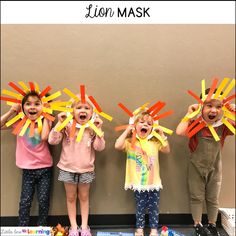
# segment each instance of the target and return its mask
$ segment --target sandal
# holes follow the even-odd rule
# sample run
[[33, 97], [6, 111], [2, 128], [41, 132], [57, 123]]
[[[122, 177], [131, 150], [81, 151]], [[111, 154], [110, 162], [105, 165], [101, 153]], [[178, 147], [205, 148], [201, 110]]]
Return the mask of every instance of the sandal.
[[137, 231], [136, 229], [135, 234], [135, 236], [144, 236], [144, 231], [143, 230], [141, 231]]
[[69, 236], [79, 236], [79, 231], [76, 229], [70, 229], [69, 232]]
[[84, 229], [80, 228], [80, 235], [83, 236], [92, 236], [91, 232], [89, 227], [86, 228], [88, 229]]

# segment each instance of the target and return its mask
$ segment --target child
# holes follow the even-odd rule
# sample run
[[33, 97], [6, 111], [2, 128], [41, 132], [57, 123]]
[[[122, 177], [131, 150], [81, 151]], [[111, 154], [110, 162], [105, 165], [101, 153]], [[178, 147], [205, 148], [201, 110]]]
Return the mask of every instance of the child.
[[[29, 137], [29, 128], [23, 136], [17, 135], [16, 160], [16, 164], [23, 172], [21, 194], [19, 208], [19, 226], [29, 226], [30, 220], [30, 210], [35, 190], [36, 188], [39, 207], [39, 214], [37, 224], [39, 226], [46, 226], [47, 222], [49, 207], [50, 189], [52, 173], [52, 166], [53, 164], [51, 155], [48, 146], [47, 140], [52, 123], [44, 118], [43, 122], [41, 134], [37, 133], [37, 127], [35, 127], [34, 137]], [[34, 121], [41, 115], [43, 106], [39, 94], [33, 91], [29, 91], [22, 99], [22, 104], [14, 104], [8, 112], [1, 116], [1, 129], [7, 128], [5, 125], [12, 116], [20, 111], [21, 107], [25, 115], [30, 121]], [[20, 122], [17, 122], [12, 126], [14, 127]]]
[[[92, 236], [88, 225], [89, 205], [89, 193], [90, 185], [95, 178], [94, 166], [95, 156], [95, 151], [102, 151], [105, 147], [105, 142], [104, 137], [98, 137], [93, 130], [88, 127], [85, 129], [80, 143], [76, 141], [76, 136], [83, 125], [86, 125], [91, 119], [93, 115], [93, 107], [87, 101], [83, 102], [74, 101], [72, 105], [74, 119], [76, 120], [78, 128], [76, 129], [74, 138], [69, 136], [72, 129], [72, 124], [70, 123], [60, 132], [55, 131], [59, 127], [65, 119], [67, 114], [64, 112], [58, 114], [58, 122], [49, 134], [49, 144], [59, 144], [62, 139], [62, 149], [60, 159], [58, 165], [59, 169], [59, 175], [58, 180], [64, 182], [66, 194], [68, 214], [71, 226], [69, 233], [70, 236], [78, 236], [79, 232], [83, 236]], [[77, 195], [79, 200], [80, 204], [82, 222], [79, 231], [78, 228], [76, 218], [76, 209]], [[95, 118], [94, 123], [97, 127], [97, 128], [101, 130], [102, 124], [102, 120], [98, 118]]]
[[[204, 235], [220, 235], [216, 227], [216, 222], [218, 213], [219, 197], [222, 179], [222, 168], [221, 153], [224, 142], [227, 135], [233, 135], [226, 125], [221, 122], [221, 119], [223, 115], [223, 101], [217, 98], [211, 97], [204, 101], [202, 108], [202, 118], [207, 125], [213, 126], [220, 138], [219, 142], [215, 140], [209, 128], [206, 126], [190, 138], [189, 145], [191, 155], [188, 172], [188, 182], [190, 194], [190, 201], [191, 211], [194, 222], [195, 231], [197, 236]], [[194, 122], [194, 118], [192, 119], [184, 119], [177, 127], [176, 132], [178, 135], [187, 136], [186, 132], [189, 126]], [[201, 223], [203, 204], [205, 200], [208, 216], [208, 226], [204, 228]], [[194, 104], [189, 106], [186, 117], [199, 109], [200, 104]], [[235, 105], [231, 104], [228, 109], [235, 112]], [[206, 95], [209, 93], [210, 89], [205, 90]], [[200, 98], [202, 98], [201, 94]]]
[[[158, 151], [169, 153], [170, 151], [169, 145], [166, 137], [160, 127], [156, 130], [166, 143], [164, 147], [157, 138], [153, 137], [148, 139], [153, 129], [154, 119], [148, 112], [145, 111], [140, 113], [135, 117], [133, 125], [129, 125], [116, 141], [115, 148], [119, 150], [124, 150], [127, 152], [126, 171], [125, 189], [130, 189], [134, 190], [136, 205], [136, 229], [135, 236], [144, 236], [145, 218], [145, 212], [147, 207], [149, 211], [149, 224], [151, 229], [150, 236], [156, 236], [158, 233], [159, 205], [160, 189], [162, 187], [159, 170]], [[136, 139], [134, 145], [129, 137], [132, 132], [136, 132]]]

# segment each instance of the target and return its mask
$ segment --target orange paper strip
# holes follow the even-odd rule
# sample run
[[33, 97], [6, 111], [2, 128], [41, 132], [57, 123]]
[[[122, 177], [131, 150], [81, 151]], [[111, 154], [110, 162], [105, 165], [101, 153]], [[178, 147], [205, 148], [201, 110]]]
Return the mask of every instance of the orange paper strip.
[[190, 138], [202, 129], [206, 126], [205, 122], [202, 122], [196, 126], [193, 130], [190, 130], [192, 131], [188, 133], [188, 137]]
[[188, 93], [192, 96], [201, 104], [203, 104], [203, 102], [195, 93], [190, 90], [188, 90]]
[[18, 135], [19, 134], [22, 127], [25, 123], [28, 118], [25, 116], [17, 125], [14, 129], [12, 133], [16, 135]]
[[45, 96], [52, 88], [53, 87], [48, 86], [40, 93], [39, 97], [41, 98]]
[[122, 108], [131, 118], [133, 115], [133, 113], [132, 112], [127, 109], [129, 108], [127, 108], [121, 103], [119, 103], [118, 106], [120, 106], [121, 110]]
[[168, 111], [160, 115], [153, 118], [155, 121], [170, 115], [174, 113], [174, 112], [175, 111], [171, 110], [169, 111]]
[[215, 79], [214, 79], [209, 92], [207, 96], [206, 100], [211, 99], [212, 96], [217, 86], [218, 80], [216, 77]]
[[135, 148], [134, 147], [136, 140], [136, 133], [137, 133], [135, 129], [132, 134], [131, 143], [131, 148]]
[[24, 96], [27, 94], [20, 88], [12, 82], [9, 82], [8, 85], [10, 86]]
[[76, 128], [76, 121], [74, 118], [73, 121], [71, 128], [70, 134], [70, 138], [73, 138], [75, 134]]
[[123, 126], [119, 126], [115, 127], [115, 131], [119, 131], [124, 130], [130, 125], [121, 125]]
[[47, 119], [51, 121], [54, 121], [55, 119], [56, 118], [48, 114], [43, 112], [41, 115], [45, 117]]
[[85, 103], [85, 86], [84, 85], [80, 85], [80, 88], [81, 100], [82, 103]]
[[96, 108], [99, 113], [103, 111], [102, 110], [96, 101], [92, 96], [90, 96], [88, 97], [93, 104]]
[[11, 98], [0, 96], [0, 100], [9, 101], [10, 102], [17, 103], [21, 103], [21, 101], [13, 98]]
[[30, 90], [34, 92], [35, 90], [35, 86], [33, 82], [29, 82]]
[[32, 122], [31, 120], [30, 129], [29, 137], [33, 137], [34, 135], [35, 122], [33, 120]]

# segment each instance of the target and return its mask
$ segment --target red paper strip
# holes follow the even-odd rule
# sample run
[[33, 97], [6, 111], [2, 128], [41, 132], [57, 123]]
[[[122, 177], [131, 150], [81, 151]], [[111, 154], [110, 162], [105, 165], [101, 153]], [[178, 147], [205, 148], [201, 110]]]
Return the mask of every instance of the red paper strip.
[[190, 138], [202, 129], [206, 126], [205, 122], [203, 122], [199, 123], [193, 130], [190, 130], [192, 131], [188, 133], [188, 137]]
[[13, 98], [11, 98], [0, 96], [0, 100], [2, 100], [16, 103], [21, 103], [21, 101]]
[[236, 96], [236, 94], [232, 95], [225, 99], [223, 101], [224, 104], [231, 100], [232, 98], [233, 100]]
[[174, 112], [175, 111], [172, 110], [168, 111], [158, 116], [156, 116], [153, 118], [155, 121], [170, 115], [174, 113]]
[[120, 106], [121, 110], [122, 108], [131, 118], [133, 115], [133, 113], [121, 103], [119, 103], [118, 106]]
[[195, 93], [190, 90], [188, 90], [188, 93], [192, 96], [201, 104], [203, 104], [203, 102]]
[[33, 82], [29, 82], [30, 89], [33, 93], [35, 90], [35, 86]]
[[200, 122], [202, 121], [202, 117], [200, 115], [200, 117], [196, 119], [193, 123], [192, 122], [190, 126], [188, 126], [188, 128], [186, 130], [186, 134], [196, 125]]
[[150, 114], [153, 118], [166, 104], [163, 102], [161, 102], [160, 105], [155, 108], [155, 110]]
[[82, 103], [85, 103], [85, 86], [84, 85], [80, 85], [80, 88], [81, 100]]
[[27, 94], [20, 88], [12, 82], [9, 82], [8, 85], [10, 86], [24, 96]]
[[39, 97], [41, 98], [45, 96], [52, 88], [49, 86], [48, 86], [40, 93]]
[[[148, 113], [150, 113], [156, 109], [157, 107], [158, 109], [160, 105], [163, 104], [161, 101], [159, 101], [156, 103], [147, 110]], [[165, 103], [164, 104], [165, 106]]]
[[90, 96], [88, 97], [93, 104], [96, 108], [98, 112], [102, 112], [102, 110], [96, 101], [92, 96]]

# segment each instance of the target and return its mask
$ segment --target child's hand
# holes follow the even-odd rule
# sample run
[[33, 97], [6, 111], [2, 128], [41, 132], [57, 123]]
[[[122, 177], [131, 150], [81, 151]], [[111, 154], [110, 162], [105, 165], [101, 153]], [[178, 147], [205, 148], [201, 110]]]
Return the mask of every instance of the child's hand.
[[10, 111], [14, 113], [18, 113], [21, 109], [21, 104], [17, 103], [14, 103], [10, 109]]
[[97, 128], [101, 128], [103, 123], [103, 122], [100, 118], [96, 118], [94, 122], [94, 123]]
[[58, 120], [62, 123], [67, 117], [67, 113], [66, 112], [62, 112], [58, 114]]
[[235, 112], [235, 104], [229, 104], [228, 106], [228, 110], [232, 112]]
[[134, 125], [135, 124], [129, 124], [126, 129], [126, 130], [128, 134], [133, 132], [135, 128]]
[[155, 130], [161, 137], [166, 138], [166, 137], [163, 131], [160, 127], [157, 127]]
[[199, 104], [193, 104], [189, 106], [188, 109], [188, 114], [190, 114], [197, 110], [199, 108]]

